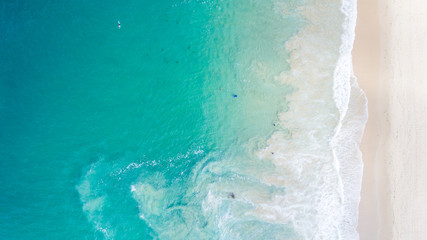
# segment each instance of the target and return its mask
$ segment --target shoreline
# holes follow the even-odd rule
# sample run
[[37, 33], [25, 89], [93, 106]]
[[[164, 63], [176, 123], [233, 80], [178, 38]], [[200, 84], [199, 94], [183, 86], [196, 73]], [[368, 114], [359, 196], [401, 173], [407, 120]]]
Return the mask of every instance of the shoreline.
[[409, 2], [398, 0], [391, 2], [384, 0], [359, 0], [355, 42], [353, 50], [353, 59], [354, 71], [360, 86], [368, 97], [369, 118], [360, 147], [363, 154], [364, 170], [362, 184], [358, 229], [361, 239], [423, 239], [427, 232], [423, 224], [427, 219], [427, 192], [425, 187], [427, 183], [427, 163], [425, 159], [427, 155], [427, 129], [424, 125], [427, 119], [427, 80], [427, 71], [425, 67], [427, 63], [427, 47], [424, 43], [427, 36], [424, 25], [427, 21], [427, 2], [416, 0]]
[[358, 0], [358, 13], [356, 27], [356, 34], [353, 51], [353, 63], [355, 75], [357, 78], [359, 85], [364, 91], [368, 99], [368, 113], [369, 115], [360, 147], [364, 165], [362, 181], [361, 198], [359, 206], [359, 221], [358, 228], [360, 239], [391, 239], [389, 217], [391, 212], [389, 198], [387, 175], [384, 171], [387, 167], [385, 162], [384, 139], [386, 136], [388, 125], [383, 115], [385, 111], [387, 99], [388, 89], [387, 82], [382, 82], [383, 78], [380, 77], [381, 41], [380, 13], [379, 0]]

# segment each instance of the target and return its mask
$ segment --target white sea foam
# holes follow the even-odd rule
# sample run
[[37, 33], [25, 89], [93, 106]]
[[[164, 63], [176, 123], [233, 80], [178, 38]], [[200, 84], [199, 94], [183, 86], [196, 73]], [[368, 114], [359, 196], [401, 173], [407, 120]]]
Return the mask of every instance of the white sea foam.
[[277, 168], [277, 175], [264, 175], [264, 182], [286, 188], [286, 194], [281, 195], [277, 194], [275, 198], [257, 206], [256, 215], [265, 220], [281, 223], [290, 223], [302, 239], [359, 239], [356, 231], [362, 171], [361, 155], [358, 147], [367, 117], [366, 98], [358, 86], [352, 72], [351, 52], [353, 43], [356, 14], [356, 0], [335, 1], [325, 0], [315, 0], [298, 9], [307, 21], [307, 25], [287, 43], [286, 47], [291, 53], [290, 63], [291, 69], [277, 77], [278, 81], [293, 85], [297, 90], [287, 99], [290, 103], [289, 111], [279, 113], [280, 125], [289, 129], [291, 136], [280, 131], [275, 132], [269, 140], [269, 145], [258, 153], [261, 158], [270, 158]]
[[[342, 36], [342, 42], [340, 50], [340, 58], [336, 70], [334, 80], [335, 80], [334, 93], [337, 93], [334, 97], [337, 106], [340, 110], [340, 122], [337, 128], [336, 133], [332, 141], [333, 148], [340, 165], [340, 175], [343, 185], [343, 217], [340, 225], [341, 235], [341, 239], [359, 239], [358, 233], [356, 229], [358, 222], [358, 204], [359, 206], [363, 167], [362, 157], [359, 146], [368, 116], [366, 96], [359, 87], [353, 72], [352, 59], [351, 53], [354, 41], [357, 12], [357, 0], [343, 0], [342, 6], [342, 10], [345, 15], [345, 19], [343, 23], [344, 32]], [[343, 88], [346, 90], [346, 94], [340, 94]], [[341, 104], [342, 99], [345, 99], [347, 104]], [[347, 106], [343, 109], [340, 109], [341, 106]]]

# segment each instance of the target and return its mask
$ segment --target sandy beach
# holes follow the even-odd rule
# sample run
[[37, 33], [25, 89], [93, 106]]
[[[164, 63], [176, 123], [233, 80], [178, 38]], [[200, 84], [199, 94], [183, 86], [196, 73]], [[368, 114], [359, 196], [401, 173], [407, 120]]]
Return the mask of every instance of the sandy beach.
[[364, 172], [359, 210], [359, 227], [360, 239], [425, 239], [427, 232], [425, 225], [427, 221], [427, 125], [425, 125], [427, 118], [427, 17], [427, 2], [422, 0], [405, 1], [401, 0], [359, 0], [355, 43], [353, 51], [354, 70], [360, 86], [366, 93], [369, 103], [369, 118], [361, 145], [364, 164]]

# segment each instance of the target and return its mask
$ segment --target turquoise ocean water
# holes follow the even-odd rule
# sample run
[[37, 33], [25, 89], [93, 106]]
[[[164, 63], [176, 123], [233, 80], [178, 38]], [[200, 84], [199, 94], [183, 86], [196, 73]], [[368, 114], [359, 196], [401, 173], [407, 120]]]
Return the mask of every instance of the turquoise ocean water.
[[[227, 0], [91, 1], [16, 1], [0, 2], [0, 239], [346, 239], [347, 233], [356, 238], [354, 221], [358, 215], [351, 209], [357, 206], [361, 164], [356, 145], [364, 120], [363, 96], [352, 79], [351, 68], [341, 62], [347, 60], [352, 42], [351, 36], [354, 4], [339, 1], [255, 0]], [[341, 174], [351, 168], [357, 170], [347, 178]], [[347, 160], [347, 151], [354, 151], [355, 160]], [[353, 120], [350, 127], [345, 123], [349, 115]], [[341, 151], [336, 145], [351, 147]], [[355, 186], [356, 192], [345, 192]]]

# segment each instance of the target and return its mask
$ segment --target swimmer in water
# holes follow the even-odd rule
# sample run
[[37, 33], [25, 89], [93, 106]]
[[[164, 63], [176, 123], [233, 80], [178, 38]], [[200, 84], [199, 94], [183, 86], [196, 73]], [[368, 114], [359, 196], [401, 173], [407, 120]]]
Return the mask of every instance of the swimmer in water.
[[227, 195], [233, 199], [235, 199], [235, 196], [233, 192], [231, 192]]
[[120, 21], [118, 21], [118, 28], [120, 29], [121, 28]]

